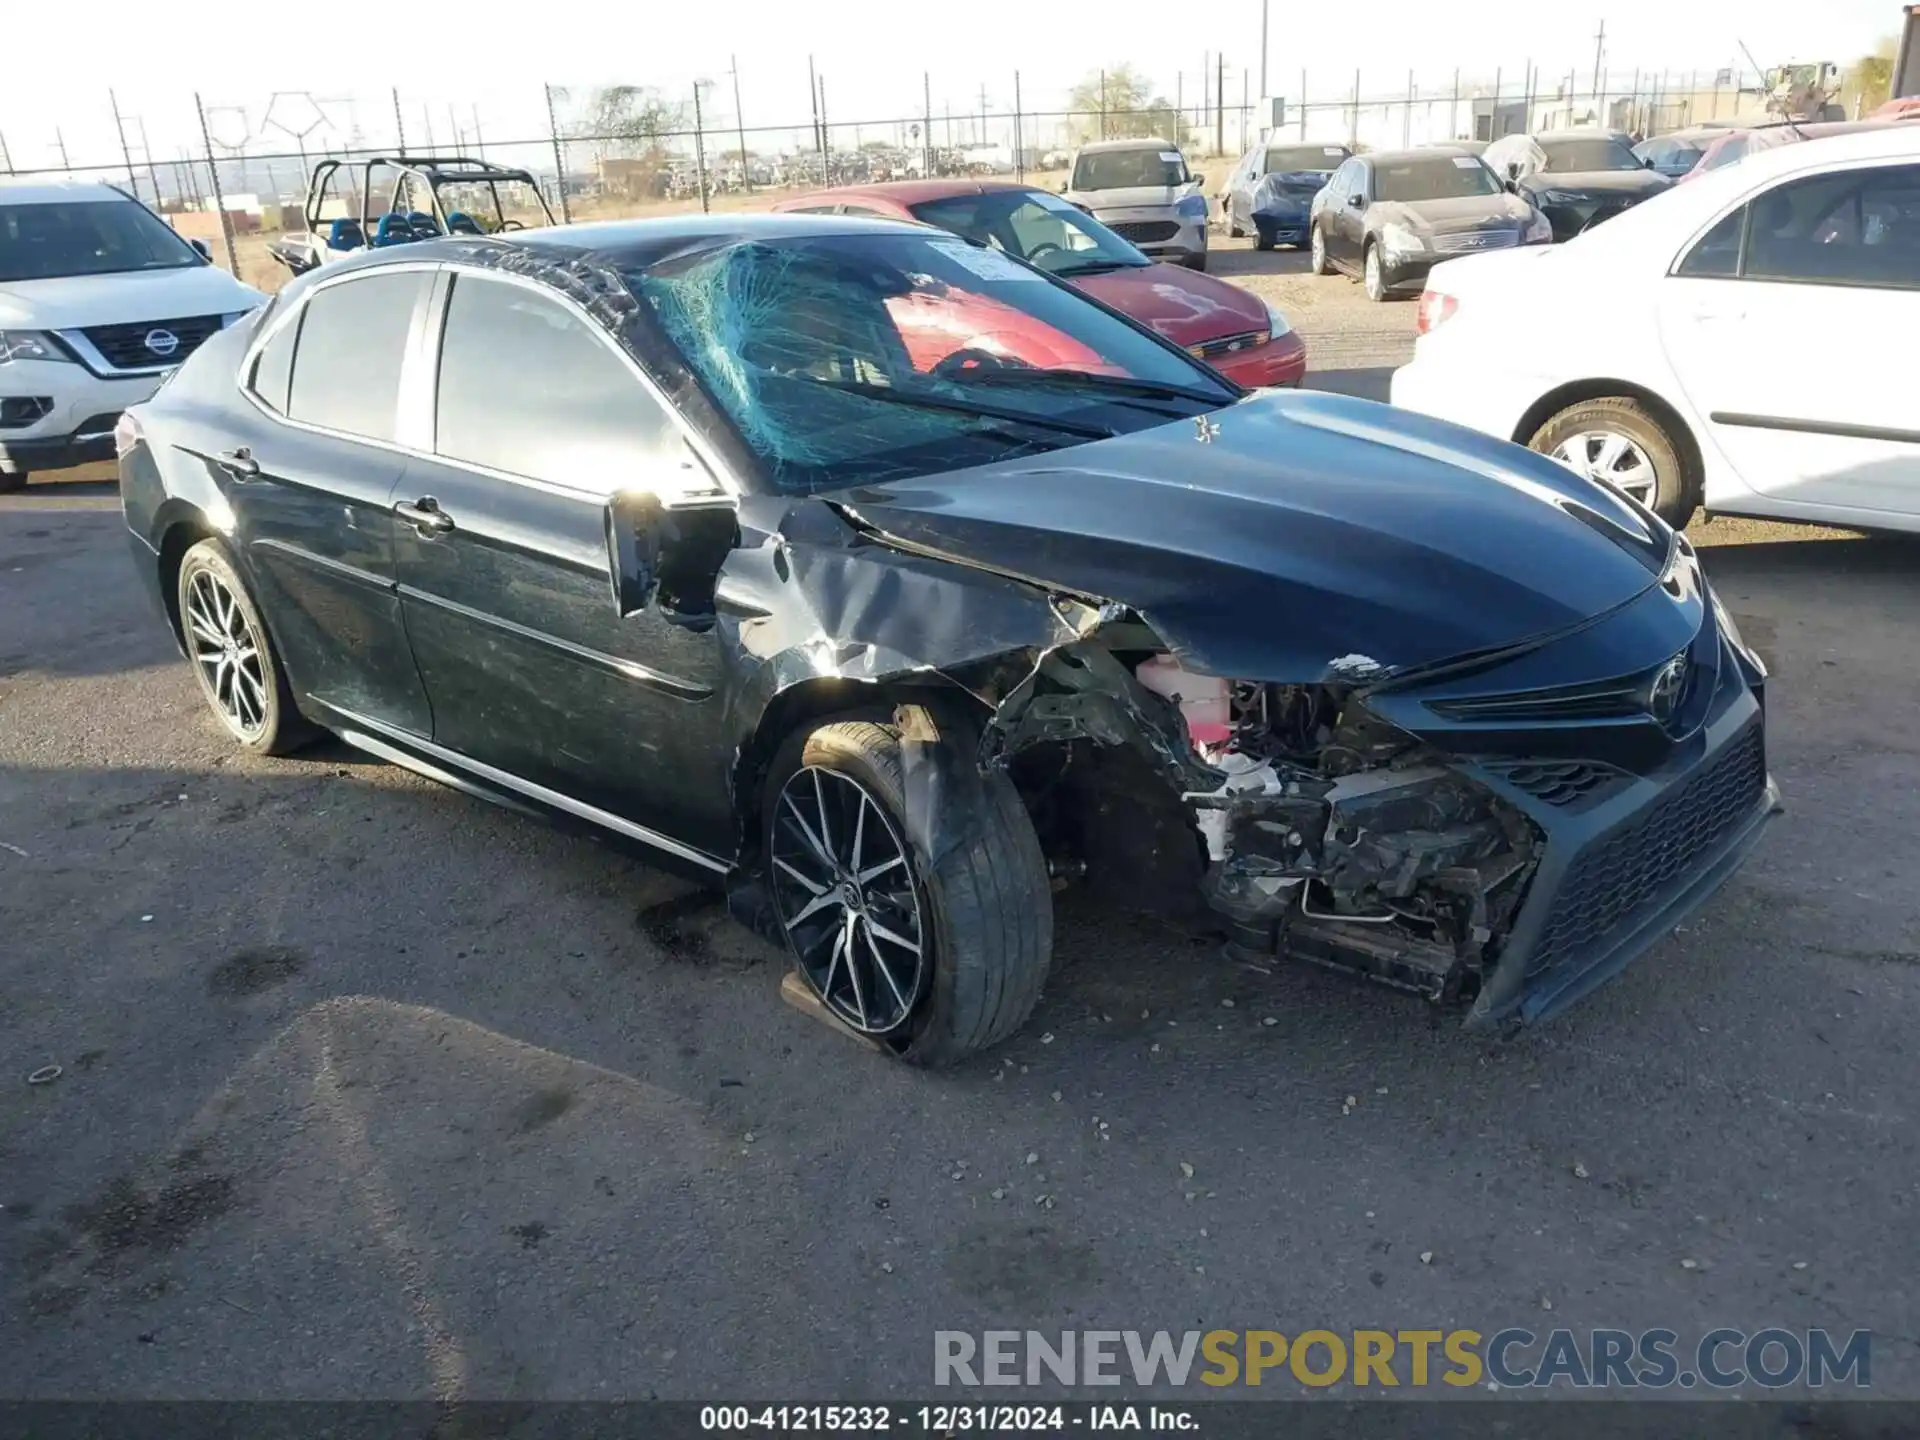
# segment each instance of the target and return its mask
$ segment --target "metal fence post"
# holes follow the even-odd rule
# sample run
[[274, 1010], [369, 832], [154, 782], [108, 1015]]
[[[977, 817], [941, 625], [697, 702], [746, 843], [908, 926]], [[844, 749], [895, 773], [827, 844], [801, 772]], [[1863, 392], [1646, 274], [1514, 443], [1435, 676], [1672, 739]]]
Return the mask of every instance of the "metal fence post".
[[1358, 143], [1361, 84], [1361, 71], [1356, 68], [1350, 123], [1350, 148], [1357, 149]]
[[1298, 114], [1299, 136], [1302, 141], [1306, 140], [1307, 118], [1307, 70], [1302, 68], [1300, 78], [1300, 88], [1297, 104]]
[[200, 94], [195, 92], [195, 100], [212, 187], [212, 194], [218, 215], [230, 272], [235, 278], [239, 278], [236, 247], [231, 221], [224, 204], [209, 128]]
[[1107, 116], [1108, 107], [1107, 102], [1107, 94], [1106, 73], [1103, 67], [1100, 72], [1099, 85], [1100, 125], [1100, 138], [1107, 138], [1108, 131]]
[[824, 75], [816, 79], [820, 132], [820, 151], [823, 170], [823, 183], [830, 186], [833, 182], [831, 171], [831, 147], [828, 114], [824, 90]]
[[924, 134], [922, 169], [923, 178], [932, 178], [934, 174], [934, 140], [932, 122], [930, 82], [930, 73], [923, 70], [923, 86]]
[[1216, 63], [1215, 90], [1216, 128], [1214, 155], [1219, 156], [1225, 154], [1224, 137], [1224, 52], [1218, 52], [1215, 57]]
[[406, 145], [404, 124], [398, 87], [394, 86], [391, 93], [396, 128], [397, 146], [400, 151], [404, 152]]
[[1414, 72], [1410, 69], [1407, 97], [1403, 114], [1403, 148], [1410, 145], [1411, 112], [1415, 103], [1416, 87]]
[[753, 192], [753, 184], [744, 131], [744, 119], [740, 93], [737, 55], [732, 55], [730, 61], [736, 119], [736, 135], [739, 151], [743, 188], [748, 194]]
[[702, 82], [696, 78], [693, 85], [693, 100], [695, 124], [696, 168], [699, 193], [703, 214], [710, 211], [709, 189], [704, 148], [703, 117], [701, 101]]
[[555, 112], [552, 85], [542, 83], [549, 123], [550, 137], [556, 168], [556, 185], [563, 224], [570, 224], [571, 220], [563, 146]]

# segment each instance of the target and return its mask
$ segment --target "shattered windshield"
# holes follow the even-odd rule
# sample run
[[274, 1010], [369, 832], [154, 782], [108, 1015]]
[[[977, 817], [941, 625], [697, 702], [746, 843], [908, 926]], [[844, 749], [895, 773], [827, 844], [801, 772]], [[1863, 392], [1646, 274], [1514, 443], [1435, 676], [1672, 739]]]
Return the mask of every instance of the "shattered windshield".
[[1013, 254], [1050, 273], [1068, 276], [1125, 268], [1144, 267], [1154, 263], [1143, 253], [1076, 206], [1046, 191], [1008, 190], [950, 197], [911, 207], [916, 219]]
[[1228, 403], [1235, 393], [1210, 371], [996, 250], [948, 236], [894, 233], [742, 241], [667, 262], [629, 277], [664, 332], [783, 493], [807, 493], [974, 466], [1168, 423]]

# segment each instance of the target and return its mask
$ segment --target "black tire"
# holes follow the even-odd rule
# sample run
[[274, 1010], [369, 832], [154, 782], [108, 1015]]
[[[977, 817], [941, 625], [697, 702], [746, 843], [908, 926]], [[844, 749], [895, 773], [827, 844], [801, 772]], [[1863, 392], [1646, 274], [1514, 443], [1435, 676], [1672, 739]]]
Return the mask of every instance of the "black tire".
[[1550, 456], [1566, 442], [1586, 433], [1619, 434], [1638, 446], [1650, 462], [1656, 479], [1652, 496], [1641, 501], [1672, 526], [1682, 528], [1700, 504], [1699, 487], [1684, 458], [1681, 447], [1662, 422], [1642, 403], [1627, 397], [1604, 397], [1576, 403], [1551, 416], [1528, 440], [1529, 448]]
[[1237, 222], [1230, 217], [1227, 222], [1227, 233], [1230, 238], [1243, 238], [1245, 232]]
[[[259, 609], [221, 540], [209, 538], [193, 545], [182, 558], [175, 590], [182, 637], [202, 693], [223, 728], [244, 750], [265, 755], [287, 755], [312, 742], [322, 731], [299, 713], [285, 673]], [[197, 657], [212, 643], [194, 624], [194, 609], [209, 591], [200, 589], [204, 575], [229, 594], [251, 638], [257, 664], [245, 677], [247, 701], [238, 719], [205, 666]], [[244, 678], [236, 674], [226, 681], [228, 688], [241, 686]], [[258, 712], [258, 723], [247, 723], [244, 717]]]
[[1276, 248], [1276, 241], [1269, 233], [1256, 229], [1255, 244], [1255, 250], [1263, 252], [1270, 252]]
[[[969, 733], [941, 735], [928, 711], [908, 707], [891, 723], [841, 718], [795, 734], [784, 744], [769, 773], [762, 805], [762, 840], [770, 871], [777, 848], [776, 823], [788, 782], [812, 767], [852, 780], [883, 812], [891, 835], [904, 838], [918, 901], [922, 945], [931, 940], [931, 961], [904, 1022], [874, 1037], [898, 1058], [923, 1067], [950, 1064], [1007, 1039], [1029, 1018], [1039, 999], [1050, 966], [1053, 918], [1051, 888], [1044, 855], [1017, 790], [1003, 773], [981, 774]], [[782, 916], [790, 956], [804, 981], [821, 995]]]
[[1309, 252], [1309, 271], [1314, 276], [1323, 277], [1333, 273], [1326, 254], [1323, 228], [1315, 224], [1310, 227], [1308, 244]]
[[0, 494], [18, 492], [26, 487], [29, 477], [28, 473], [23, 471], [0, 471]]

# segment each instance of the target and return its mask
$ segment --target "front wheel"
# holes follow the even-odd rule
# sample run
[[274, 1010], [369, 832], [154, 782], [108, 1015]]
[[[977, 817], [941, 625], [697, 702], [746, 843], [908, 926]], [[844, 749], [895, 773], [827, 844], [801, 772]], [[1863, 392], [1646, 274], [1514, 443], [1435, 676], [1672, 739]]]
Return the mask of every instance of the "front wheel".
[[790, 739], [770, 773], [763, 803], [763, 840], [771, 894], [795, 964], [805, 982], [838, 1021], [877, 1040], [902, 1060], [921, 1065], [947, 1064], [1006, 1039], [1024, 1023], [1037, 1003], [1049, 968], [1052, 933], [1051, 889], [1044, 856], [1018, 794], [1004, 774], [981, 774], [968, 748], [938, 734], [921, 711], [909, 726], [848, 719], [823, 725]]
[[1387, 289], [1384, 274], [1384, 267], [1379, 246], [1371, 243], [1366, 250], [1364, 266], [1364, 280], [1365, 292], [1369, 300], [1378, 303], [1387, 300]]
[[1311, 228], [1309, 266], [1310, 273], [1315, 276], [1324, 277], [1330, 273], [1323, 230], [1317, 223]]
[[1603, 482], [1634, 499], [1678, 529], [1689, 519], [1700, 502], [1676, 443], [1660, 420], [1639, 402], [1627, 397], [1603, 397], [1568, 406], [1550, 418], [1529, 440], [1529, 447], [1554, 459], [1587, 478]]

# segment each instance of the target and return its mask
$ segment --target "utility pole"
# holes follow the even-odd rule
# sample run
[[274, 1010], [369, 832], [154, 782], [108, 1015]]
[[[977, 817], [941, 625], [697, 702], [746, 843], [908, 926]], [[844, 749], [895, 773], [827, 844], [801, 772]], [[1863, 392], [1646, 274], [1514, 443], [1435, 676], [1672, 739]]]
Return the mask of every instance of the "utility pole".
[[[392, 88], [392, 98], [398, 149], [404, 153], [406, 145], [400, 98], [397, 86]], [[547, 86], [547, 96], [550, 120], [552, 116], [551, 88]]]
[[63, 170], [70, 170], [70, 161], [62, 130], [56, 125], [56, 140], [62, 163]]
[[930, 73], [923, 70], [923, 97], [924, 147], [922, 161], [922, 178], [933, 178], [935, 169], [934, 160], [934, 141], [932, 121], [930, 86]]
[[979, 94], [980, 106], [979, 116], [978, 143], [986, 145], [986, 126], [988, 102], [986, 88], [983, 82], [980, 88]]
[[701, 206], [703, 213], [710, 211], [709, 187], [705, 161], [701, 91], [704, 84], [709, 83], [696, 79], [693, 86], [693, 94], [695, 121], [696, 167]]
[[810, 102], [814, 135], [815, 149], [824, 154], [824, 145], [821, 134], [820, 125], [819, 92], [818, 82], [813, 55], [808, 56]]
[[472, 106], [472, 119], [473, 123], [472, 132], [474, 136], [476, 150], [480, 159], [485, 160], [484, 140], [477, 105]]
[[830, 184], [831, 150], [828, 114], [824, 91], [824, 76], [820, 76], [817, 82], [821, 141], [821, 155], [826, 183]]
[[738, 144], [743, 187], [750, 194], [753, 188], [750, 165], [744, 135], [744, 123], [736, 54], [729, 57], [736, 117], [736, 136]]
[[1260, 82], [1260, 98], [1264, 101], [1270, 93], [1268, 89], [1269, 17], [1269, 0], [1261, 0]]
[[1107, 101], [1107, 94], [1106, 73], [1103, 67], [1100, 73], [1099, 91], [1100, 107], [1100, 138], [1104, 139], [1108, 136], [1107, 115], [1108, 108]]
[[226, 209], [221, 191], [216, 162], [204, 107], [196, 91], [195, 100], [212, 187], [212, 194], [218, 215], [228, 261], [229, 272], [237, 278], [239, 273], [232, 220]]
[[1014, 161], [1017, 179], [1024, 182], [1024, 163], [1021, 84], [1020, 73], [1017, 69], [1014, 73]]
[[1601, 101], [1601, 87], [1605, 32], [1605, 23], [1603, 18], [1599, 25], [1596, 41], [1596, 47], [1593, 77], [1593, 87], [1597, 120]]
[[[139, 195], [138, 184], [121, 114], [118, 107], [115, 92], [110, 88], [109, 97], [131, 189], [137, 199]], [[156, 193], [155, 202], [157, 207], [159, 198]]]
[[14, 173], [9, 151], [3, 134], [0, 134], [0, 168], [4, 168], [5, 172], [10, 176]]
[[1214, 154], [1217, 156], [1225, 154], [1224, 137], [1224, 52], [1216, 53], [1215, 99], [1216, 103], [1216, 133]]
[[562, 143], [555, 113], [552, 86], [548, 84], [543, 85], [549, 122], [551, 143], [556, 169], [556, 187], [560, 203], [562, 224], [570, 224], [571, 220]]

